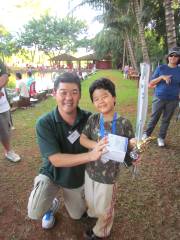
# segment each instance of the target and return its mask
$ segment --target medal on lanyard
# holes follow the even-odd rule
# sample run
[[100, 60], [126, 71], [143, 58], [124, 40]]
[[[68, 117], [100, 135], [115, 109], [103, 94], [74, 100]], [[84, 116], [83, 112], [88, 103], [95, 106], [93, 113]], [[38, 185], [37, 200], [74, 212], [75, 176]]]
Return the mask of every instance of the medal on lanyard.
[[[107, 135], [105, 131], [104, 122], [104, 118], [102, 112], [100, 115], [100, 138], [102, 138], [106, 135]], [[112, 134], [115, 134], [116, 130], [116, 124], [117, 116], [117, 112], [115, 112], [113, 117], [112, 126]]]

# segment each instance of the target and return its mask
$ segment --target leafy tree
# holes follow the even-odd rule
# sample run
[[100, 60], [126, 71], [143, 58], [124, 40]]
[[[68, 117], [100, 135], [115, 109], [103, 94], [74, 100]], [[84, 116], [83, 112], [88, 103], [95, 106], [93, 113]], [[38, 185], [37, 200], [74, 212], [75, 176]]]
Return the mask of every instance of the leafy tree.
[[[155, 30], [156, 32], [156, 38], [157, 42], [161, 41], [163, 38], [163, 42], [164, 54], [166, 53], [168, 48], [167, 37], [168, 31], [166, 28], [165, 12], [165, 8], [164, 1], [160, 0], [145, 0], [143, 11], [143, 17], [145, 24], [145, 26], [149, 27], [150, 25], [150, 28]], [[179, 15], [180, 9], [180, 2], [177, 1], [179, 0], [171, 0], [172, 5], [171, 6], [174, 12], [172, 15], [172, 13], [168, 16], [172, 18], [166, 21], [168, 22], [173, 21], [174, 21], [176, 30], [175, 37], [178, 46], [179, 44], [180, 46], [180, 28], [179, 30], [180, 22], [180, 13]], [[173, 29], [174, 25], [170, 24], [170, 30]]]
[[104, 29], [99, 33], [97, 34], [93, 41], [93, 43], [92, 47], [98, 57], [99, 58], [103, 58], [110, 55], [113, 57], [113, 65], [117, 66], [121, 61], [122, 63], [122, 55], [121, 53], [123, 48], [122, 43], [123, 43], [121, 35], [117, 36], [117, 34], [115, 30], [111, 29]]
[[[142, 51], [142, 53], [144, 61], [149, 62], [149, 57], [144, 34], [144, 29], [141, 16], [142, 14], [142, 7], [138, 0], [126, 0], [128, 1], [122, 0], [116, 0], [112, 1], [108, 0], [104, 1], [98, 0], [83, 0], [80, 4], [85, 4], [86, 3], [96, 8], [100, 8], [101, 7], [104, 11], [103, 10], [104, 18], [104, 22], [111, 27], [119, 28], [119, 33], [123, 27], [124, 34], [123, 34], [128, 46], [129, 53], [132, 66], [137, 70], [137, 65], [134, 53], [133, 46], [130, 34], [129, 35], [130, 26], [127, 24], [119, 24], [121, 23], [120, 19], [123, 19], [123, 17], [126, 19], [131, 18], [135, 16], [137, 21], [134, 21], [138, 27], [139, 39], [141, 43]], [[134, 24], [134, 22], [131, 26], [131, 29]], [[141, 1], [140, 1], [141, 4], [143, 2]], [[108, 18], [106, 16], [107, 14]]]
[[72, 17], [68, 17], [61, 19], [47, 14], [39, 18], [41, 19], [34, 19], [29, 22], [24, 26], [24, 30], [19, 34], [19, 42], [21, 46], [29, 48], [34, 50], [34, 56], [37, 50], [43, 51], [46, 54], [51, 57], [61, 53], [63, 51], [67, 52], [71, 51], [75, 51], [77, 47], [81, 46], [82, 42], [83, 34], [85, 34], [87, 29], [85, 23]]
[[156, 65], [163, 61], [164, 55], [164, 39], [165, 38], [161, 37], [158, 42], [157, 39], [157, 32], [153, 29], [146, 29], [145, 35], [147, 44], [148, 45], [149, 53], [150, 58], [152, 63], [153, 63]]
[[16, 45], [16, 43], [13, 36], [1, 25], [0, 26], [0, 55], [3, 61], [4, 61], [4, 58], [7, 57], [11, 56], [18, 51], [18, 49]]
[[[172, 29], [173, 31], [173, 41], [172, 45], [175, 45], [175, 39], [178, 45], [180, 45], [180, 13], [180, 4], [179, 0], [112, 0], [81, 0], [81, 5], [88, 4], [97, 9], [103, 9], [103, 19], [101, 16], [101, 20], [107, 25], [111, 28], [119, 28], [119, 31], [117, 31], [117, 35], [123, 34], [126, 42], [130, 43], [129, 47], [129, 55], [131, 59], [131, 62], [133, 62], [133, 50], [136, 54], [135, 55], [138, 60], [141, 59], [141, 55], [143, 54], [144, 61], [149, 62], [149, 57], [153, 61], [161, 60], [164, 54], [170, 46], [168, 38], [169, 40], [170, 36], [172, 40]], [[135, 22], [129, 21], [130, 24], [128, 26], [128, 21], [123, 25], [122, 19], [133, 19], [133, 13], [136, 18]], [[165, 13], [168, 7], [170, 7], [168, 17], [167, 19], [167, 13], [165, 21]], [[139, 46], [138, 42], [140, 42], [142, 50], [142, 54], [139, 52]], [[166, 24], [171, 22], [168, 29], [166, 28]], [[150, 40], [152, 40], [154, 44], [153, 49]], [[135, 28], [138, 29], [138, 37]], [[131, 44], [134, 48], [130, 46]], [[167, 4], [163, 4], [166, 2]]]
[[[116, 36], [118, 40], [120, 35], [122, 37], [121, 38], [124, 43], [124, 47], [127, 48], [127, 52], [126, 57], [124, 53], [123, 60], [127, 59], [126, 61], [128, 62], [128, 56], [130, 59], [131, 64], [136, 71], [138, 71], [137, 63], [137, 59], [135, 55], [135, 47], [133, 46], [136, 46], [135, 42], [138, 42], [134, 39], [137, 37], [137, 30], [136, 32], [137, 27], [136, 20], [133, 13], [131, 8], [128, 2], [120, 1], [116, 1], [116, 4], [111, 5], [107, 8], [104, 19], [105, 23], [105, 26], [109, 27], [115, 30], [116, 30]], [[125, 61], [123, 61], [123, 67], [125, 62]], [[124, 52], [125, 54], [125, 51], [120, 51]], [[121, 45], [123, 44], [122, 42]], [[115, 49], [115, 44], [114, 47]]]

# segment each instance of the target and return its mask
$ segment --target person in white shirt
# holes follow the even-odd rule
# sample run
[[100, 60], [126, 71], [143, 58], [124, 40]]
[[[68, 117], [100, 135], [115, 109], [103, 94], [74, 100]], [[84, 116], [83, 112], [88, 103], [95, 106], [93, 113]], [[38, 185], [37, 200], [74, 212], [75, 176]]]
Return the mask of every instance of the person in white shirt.
[[26, 107], [30, 106], [30, 97], [28, 88], [25, 80], [22, 79], [22, 74], [19, 72], [17, 72], [16, 75], [16, 92], [17, 92], [19, 96], [18, 107]]
[[19, 155], [14, 152], [11, 148], [10, 141], [11, 134], [11, 129], [10, 110], [10, 106], [7, 99], [4, 88], [8, 81], [8, 78], [9, 76], [6, 70], [6, 68], [2, 61], [0, 59], [0, 140], [4, 148], [5, 153], [5, 157], [9, 160], [13, 162], [17, 162], [21, 159]]

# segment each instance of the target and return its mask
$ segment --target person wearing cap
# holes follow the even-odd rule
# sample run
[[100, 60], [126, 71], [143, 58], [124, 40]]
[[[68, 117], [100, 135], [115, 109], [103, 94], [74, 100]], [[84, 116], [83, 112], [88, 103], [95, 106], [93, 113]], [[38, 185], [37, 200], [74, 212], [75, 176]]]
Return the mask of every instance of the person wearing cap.
[[152, 105], [152, 112], [150, 120], [145, 131], [143, 135], [143, 139], [144, 139], [150, 136], [158, 122], [162, 114], [162, 121], [161, 119], [160, 129], [157, 141], [159, 147], [165, 147], [165, 140], [170, 121], [176, 108], [178, 104], [180, 91], [180, 67], [177, 65], [180, 64], [180, 47], [175, 47], [170, 49], [167, 57], [167, 64], [164, 64], [157, 67], [153, 75], [152, 74], [152, 79], [149, 84], [149, 88], [154, 88], [154, 95]]
[[61, 75], [57, 76], [54, 85], [54, 96], [56, 100], [57, 106], [55, 109], [41, 117], [37, 122], [36, 127], [37, 138], [43, 162], [39, 174], [34, 181], [34, 187], [30, 195], [28, 203], [28, 216], [32, 219], [37, 220], [42, 218], [42, 226], [45, 230], [53, 227], [55, 222], [55, 214], [59, 207], [59, 200], [55, 197], [61, 188], [63, 192], [64, 202], [65, 206], [70, 217], [77, 220], [86, 215], [86, 206], [84, 196], [84, 184], [85, 164], [92, 161], [98, 160], [101, 156], [105, 144], [97, 145], [92, 151], [88, 152], [86, 148], [80, 145], [79, 139], [82, 131], [91, 113], [83, 110], [78, 107], [78, 105], [81, 95], [81, 87], [79, 77], [73, 73], [66, 72]]
[[9, 160], [13, 162], [17, 162], [20, 160], [20, 156], [14, 152], [11, 148], [10, 141], [11, 120], [10, 111], [10, 106], [7, 99], [5, 92], [5, 85], [7, 84], [9, 75], [6, 70], [6, 67], [0, 59], [0, 140], [4, 148], [5, 153], [5, 157]]

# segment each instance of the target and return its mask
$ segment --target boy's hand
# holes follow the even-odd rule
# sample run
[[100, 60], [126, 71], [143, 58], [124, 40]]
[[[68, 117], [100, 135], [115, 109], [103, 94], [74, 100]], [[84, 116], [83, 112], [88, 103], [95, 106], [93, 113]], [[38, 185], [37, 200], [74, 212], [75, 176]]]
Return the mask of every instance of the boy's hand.
[[131, 138], [129, 141], [129, 145], [132, 150], [135, 146], [136, 147], [137, 142], [136, 138]]
[[107, 151], [106, 148], [108, 142], [107, 137], [105, 137], [99, 141], [91, 152], [89, 152], [89, 161], [95, 161], [99, 159], [100, 159], [101, 155], [105, 153]]

